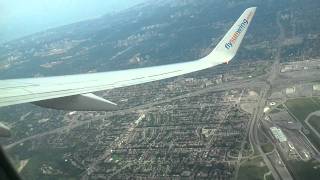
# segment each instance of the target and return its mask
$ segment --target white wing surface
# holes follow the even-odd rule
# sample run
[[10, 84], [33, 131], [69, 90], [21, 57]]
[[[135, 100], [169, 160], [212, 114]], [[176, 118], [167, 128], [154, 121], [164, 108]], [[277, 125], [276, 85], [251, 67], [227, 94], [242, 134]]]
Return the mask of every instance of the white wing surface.
[[189, 62], [166, 65], [142, 68], [116, 71], [97, 73], [48, 77], [34, 78], [16, 79], [0, 80], [0, 107], [17, 104], [31, 102], [38, 105], [50, 108], [69, 110], [111, 110], [116, 108], [116, 104], [90, 93], [94, 92], [139, 84], [168, 78], [205, 69], [230, 61], [235, 55], [246, 32], [254, 14], [256, 9], [254, 6], [245, 10], [244, 12], [223, 38], [210, 54], [198, 60]]

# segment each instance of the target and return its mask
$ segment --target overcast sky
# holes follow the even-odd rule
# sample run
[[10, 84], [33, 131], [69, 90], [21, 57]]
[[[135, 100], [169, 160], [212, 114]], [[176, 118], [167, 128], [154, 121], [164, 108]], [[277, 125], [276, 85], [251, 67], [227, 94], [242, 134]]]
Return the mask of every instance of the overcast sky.
[[8, 40], [50, 28], [92, 18], [98, 17], [107, 13], [113, 12], [128, 8], [146, 0], [0, 0], [0, 42], [4, 40]]

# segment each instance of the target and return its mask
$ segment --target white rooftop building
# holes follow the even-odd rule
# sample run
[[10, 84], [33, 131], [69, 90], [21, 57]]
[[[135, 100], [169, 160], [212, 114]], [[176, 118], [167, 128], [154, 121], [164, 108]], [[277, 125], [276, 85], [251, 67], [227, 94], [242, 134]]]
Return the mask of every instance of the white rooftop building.
[[286, 142], [287, 140], [287, 138], [281, 129], [276, 127], [271, 127], [270, 129], [275, 138], [281, 142]]
[[286, 88], [285, 92], [287, 93], [285, 94], [291, 94], [295, 93], [295, 87], [289, 87], [291, 88]]
[[320, 84], [314, 84], [313, 86], [313, 90], [316, 91], [320, 91]]

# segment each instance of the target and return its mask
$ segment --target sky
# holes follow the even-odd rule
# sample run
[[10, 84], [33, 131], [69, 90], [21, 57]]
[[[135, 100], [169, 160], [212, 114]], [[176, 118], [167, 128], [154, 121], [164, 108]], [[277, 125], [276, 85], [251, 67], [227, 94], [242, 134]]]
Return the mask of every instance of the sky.
[[105, 14], [119, 11], [128, 8], [146, 0], [0, 0], [0, 42], [2, 42], [10, 40], [41, 31], [51, 28], [80, 21], [83, 20], [95, 18]]

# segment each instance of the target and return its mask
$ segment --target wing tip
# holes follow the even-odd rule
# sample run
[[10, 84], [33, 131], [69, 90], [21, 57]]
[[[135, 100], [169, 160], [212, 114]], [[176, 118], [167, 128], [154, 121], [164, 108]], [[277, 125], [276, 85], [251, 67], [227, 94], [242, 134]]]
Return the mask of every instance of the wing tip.
[[226, 61], [230, 61], [236, 54], [239, 47], [243, 39], [246, 32], [249, 27], [253, 17], [257, 8], [253, 6], [248, 8], [244, 10], [242, 14], [233, 25], [213, 50], [213, 51], [203, 58], [205, 61], [212, 65], [223, 63]]
[[255, 6], [253, 6], [248, 8], [245, 10], [250, 10], [254, 11], [258, 8]]

